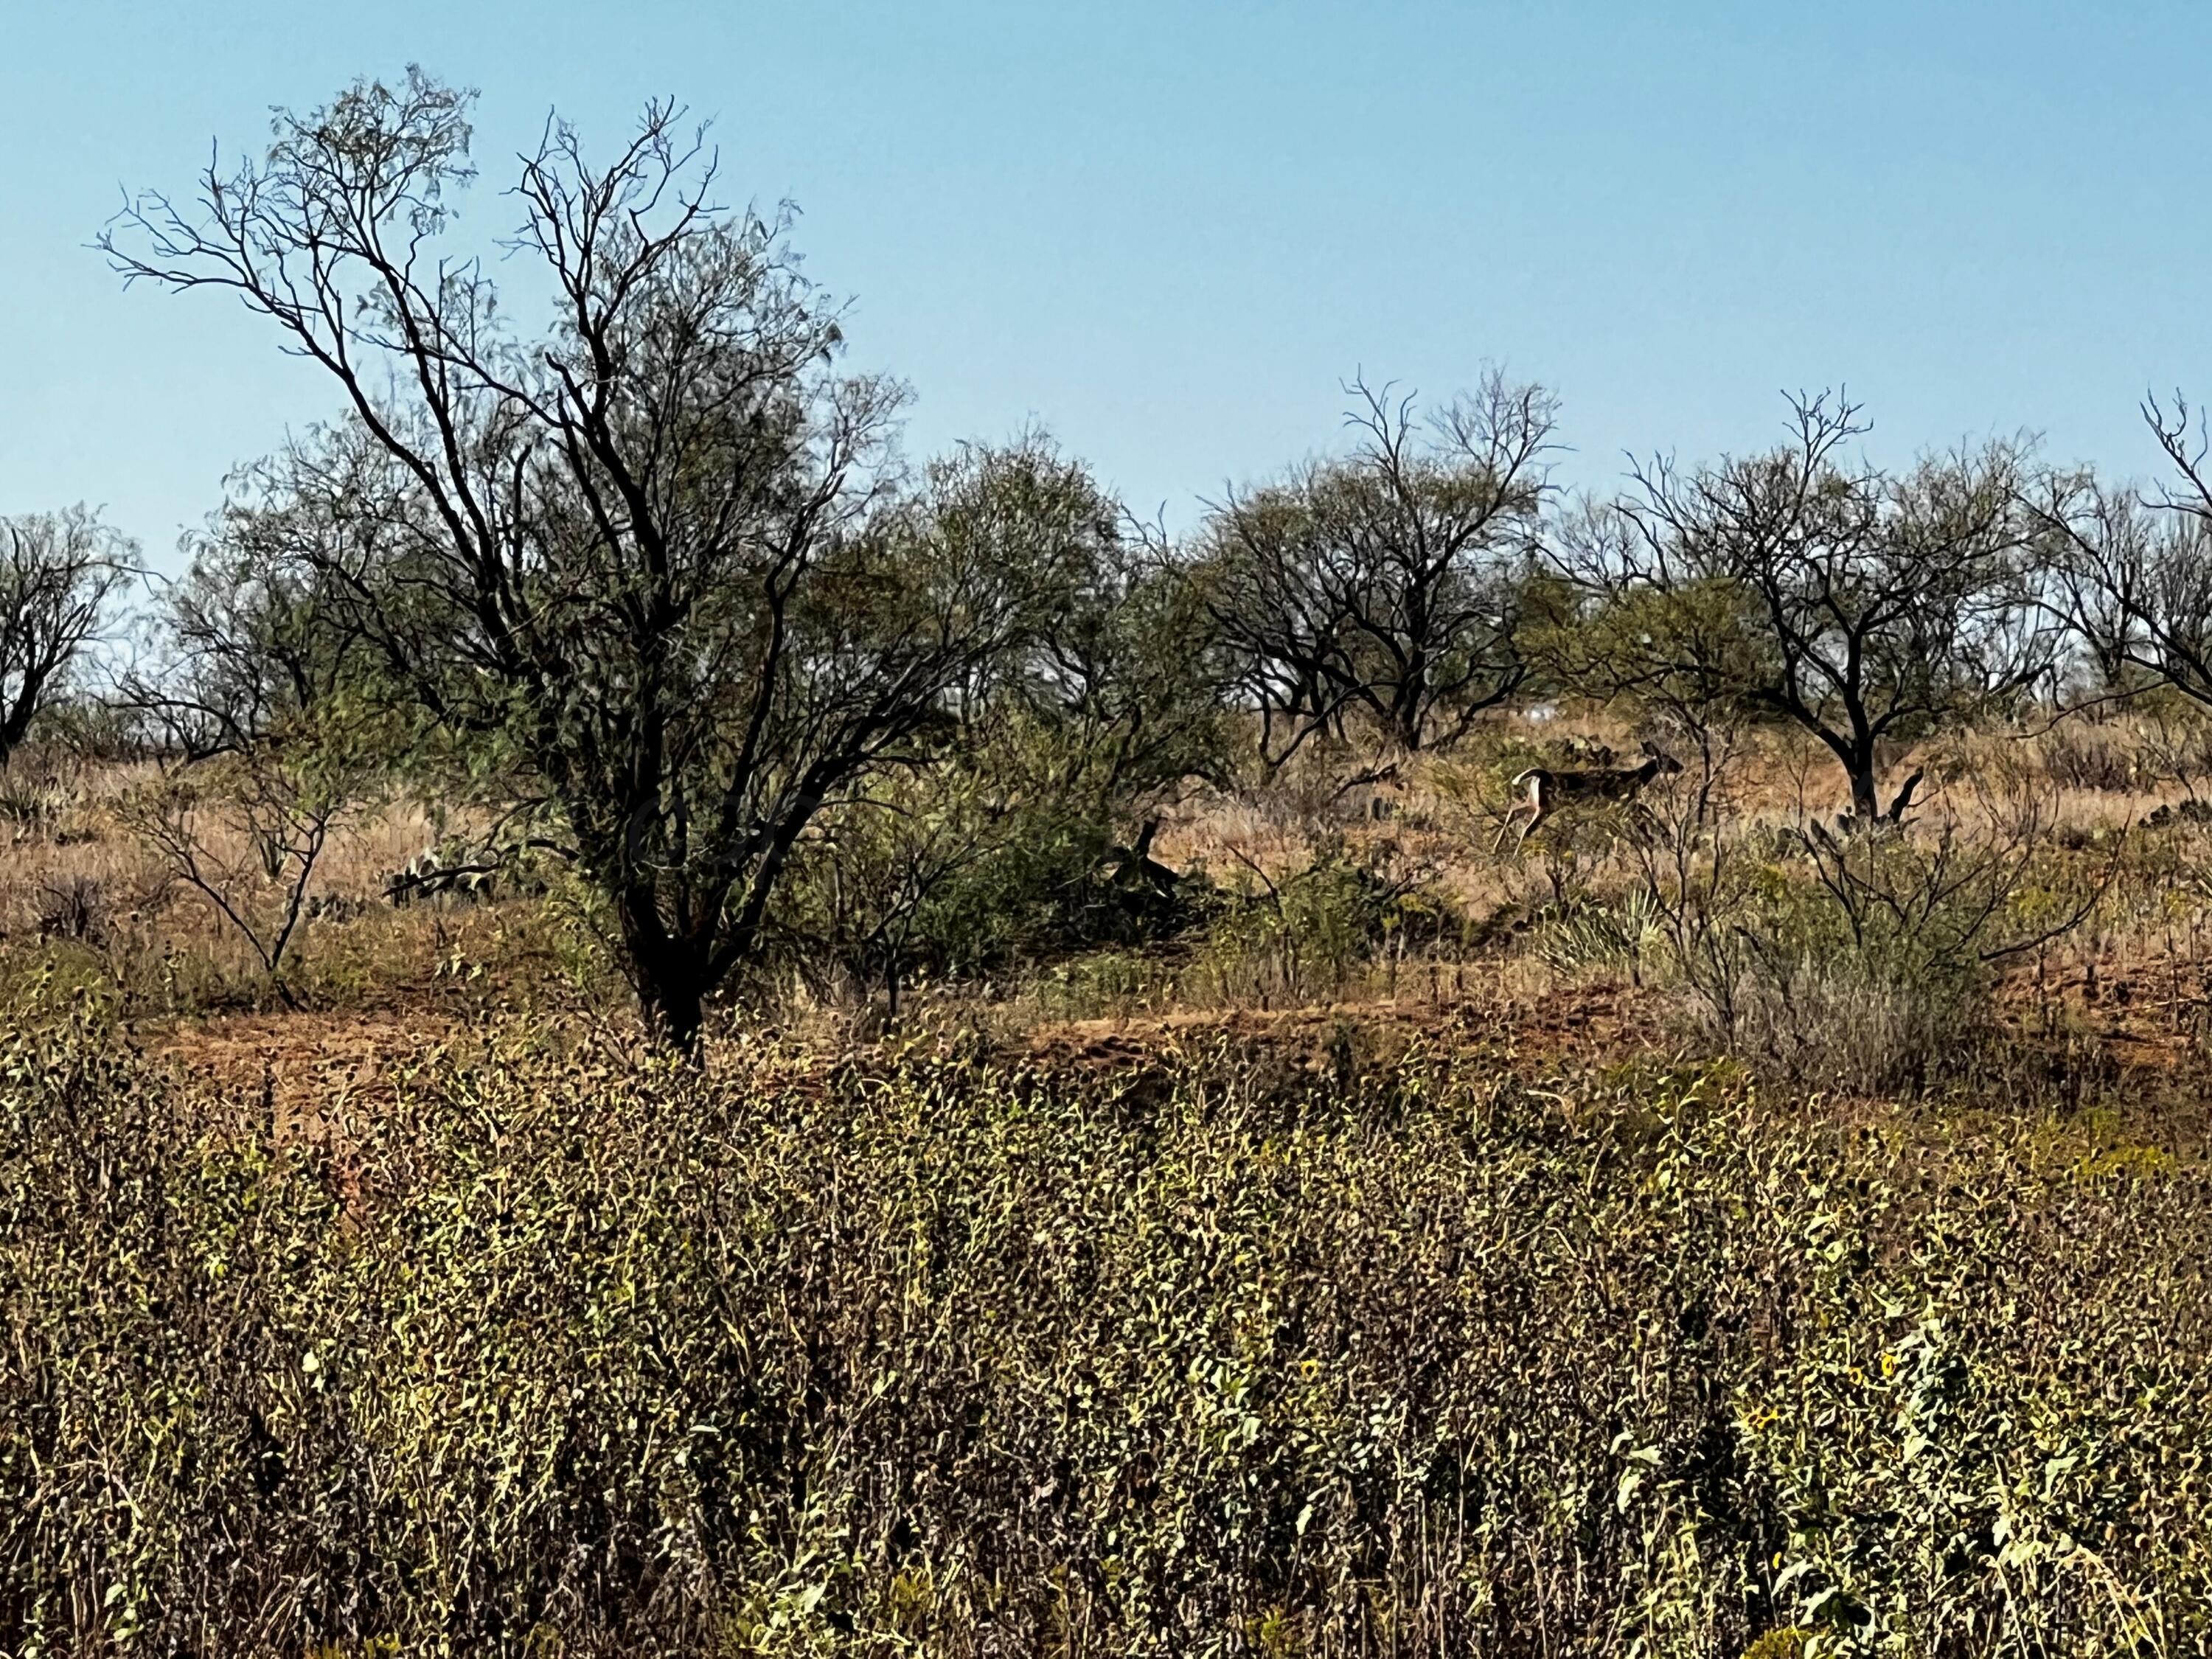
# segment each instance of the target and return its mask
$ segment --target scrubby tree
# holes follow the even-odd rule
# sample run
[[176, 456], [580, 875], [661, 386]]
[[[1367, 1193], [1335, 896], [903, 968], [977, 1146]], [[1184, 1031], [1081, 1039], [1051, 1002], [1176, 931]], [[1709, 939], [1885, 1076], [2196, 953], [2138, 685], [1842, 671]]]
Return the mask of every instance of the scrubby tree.
[[1034, 433], [1004, 448], [970, 447], [930, 469], [938, 520], [1032, 565], [1039, 596], [1028, 626], [957, 697], [953, 725], [927, 763], [877, 777], [828, 810], [802, 848], [799, 875], [774, 913], [777, 933], [802, 975], [884, 994], [896, 1016], [902, 981], [915, 971], [970, 971], [1139, 929], [1167, 906], [1120, 883], [1119, 839], [1145, 845], [1158, 810], [1191, 779], [1218, 777], [1226, 749], [1220, 686], [1203, 649], [1204, 621], [1193, 586], [1160, 540], [1133, 523], [1084, 466]]
[[99, 635], [116, 592], [136, 575], [137, 545], [82, 505], [60, 512], [0, 519], [0, 769], [3, 769]]
[[1044, 609], [1036, 632], [1018, 653], [1012, 687], [1018, 707], [1046, 736], [1056, 785], [1112, 812], [1142, 807], [1197, 779], [1218, 783], [1225, 776], [1229, 738], [1225, 718], [1226, 677], [1212, 647], [1203, 589], [1163, 537], [1120, 518], [1112, 534], [1092, 542], [1066, 587], [1064, 602]]
[[2093, 661], [2105, 694], [2125, 694], [2165, 684], [2199, 703], [2212, 705], [2212, 465], [2208, 465], [2208, 439], [2201, 418], [2193, 428], [2189, 404], [2177, 398], [2172, 407], [2147, 402], [2143, 416], [2172, 470], [2166, 485], [2148, 490], [2108, 484], [2087, 470], [2050, 470], [2033, 481], [2024, 499], [2040, 534], [2040, 553], [2055, 578], [2056, 608]]
[[118, 701], [150, 738], [155, 769], [122, 794], [117, 810], [179, 884], [199, 896], [252, 951], [281, 998], [295, 1000], [283, 975], [309, 917], [311, 889], [336, 837], [380, 795], [407, 750], [405, 724], [375, 682], [375, 659], [308, 545], [338, 532], [309, 502], [243, 493], [185, 544], [190, 562], [185, 576], [160, 588], [151, 621], [151, 649], [119, 677]]
[[2025, 471], [2020, 451], [2003, 442], [1926, 459], [1899, 475], [1851, 458], [1848, 448], [1868, 430], [1856, 405], [1826, 395], [1793, 399], [1790, 441], [1772, 451], [1684, 471], [1665, 460], [1634, 466], [1628, 493], [1567, 526], [1558, 555], [1590, 599], [1577, 639], [1582, 671], [1596, 690], [1655, 693], [1711, 709], [1796, 724], [1829, 750], [1848, 781], [1854, 814], [1867, 823], [1902, 811], [1911, 787], [1884, 806], [1879, 791], [1885, 756], [1896, 746], [2001, 707], [2051, 671], [2057, 645], [2033, 599], [2028, 527], [2016, 504]]
[[1478, 389], [1419, 418], [1414, 400], [1355, 381], [1351, 453], [1302, 465], [1273, 483], [1230, 495], [1211, 515], [1204, 534], [1203, 570], [1216, 638], [1261, 723], [1263, 762], [1275, 768], [1317, 733], [1342, 734], [1349, 720], [1364, 717], [1389, 741], [1408, 751], [1455, 741], [1480, 712], [1514, 696], [1532, 672], [1523, 631], [1537, 528], [1550, 488], [1546, 462], [1555, 426], [1556, 400], [1540, 386], [1512, 384], [1493, 373]]
[[601, 166], [557, 119], [520, 164], [510, 252], [552, 297], [552, 319], [535, 333], [512, 325], [482, 264], [447, 248], [459, 192], [471, 180], [469, 95], [412, 71], [398, 86], [362, 82], [311, 114], [278, 113], [268, 151], [228, 173], [211, 164], [191, 206], [143, 197], [105, 238], [123, 272], [173, 289], [227, 290], [276, 326], [286, 348], [322, 367], [344, 395], [346, 418], [283, 458], [279, 487], [343, 532], [308, 541], [309, 556], [398, 683], [452, 730], [505, 732], [560, 806], [583, 874], [607, 896], [644, 1010], [659, 1030], [688, 1044], [709, 994], [755, 952], [775, 888], [817, 814], [880, 769], [925, 756], [960, 690], [1030, 625], [1034, 571], [987, 534], [952, 533], [926, 499], [902, 500], [885, 451], [902, 393], [884, 380], [839, 374], [840, 310], [801, 275], [784, 219], [718, 206], [715, 160], [669, 105], [650, 106], [635, 137]]
[[332, 572], [343, 559], [332, 544], [349, 532], [312, 499], [286, 493], [281, 469], [249, 468], [235, 479], [233, 497], [204, 530], [184, 538], [187, 568], [182, 578], [157, 585], [147, 650], [118, 677], [120, 698], [167, 756], [188, 763], [246, 750], [313, 720], [329, 720], [342, 704], [364, 717], [384, 702], [375, 657], [348, 591], [335, 585]]

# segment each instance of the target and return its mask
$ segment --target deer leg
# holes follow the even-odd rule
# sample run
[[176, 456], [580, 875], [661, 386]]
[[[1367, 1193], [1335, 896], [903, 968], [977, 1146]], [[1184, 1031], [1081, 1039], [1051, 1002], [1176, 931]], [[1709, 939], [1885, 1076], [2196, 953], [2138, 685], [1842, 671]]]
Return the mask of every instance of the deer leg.
[[1509, 810], [1492, 848], [1493, 854], [1501, 849], [1508, 836], [1512, 833], [1516, 822], [1525, 817], [1516, 845], [1525, 841], [1539, 822], [1548, 814], [1551, 805], [1541, 782], [1532, 780], [1524, 796]]
[[1531, 780], [1527, 807], [1528, 817], [1519, 840], [1522, 845], [1542, 823], [1553, 814], [1559, 803], [1556, 789], [1550, 776], [1540, 773]]

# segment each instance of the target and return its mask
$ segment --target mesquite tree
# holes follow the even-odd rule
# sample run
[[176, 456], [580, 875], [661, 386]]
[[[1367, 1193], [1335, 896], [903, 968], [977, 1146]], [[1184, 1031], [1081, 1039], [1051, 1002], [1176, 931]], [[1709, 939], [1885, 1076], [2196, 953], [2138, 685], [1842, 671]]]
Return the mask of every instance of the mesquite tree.
[[63, 512], [0, 519], [0, 768], [3, 768], [101, 628], [109, 600], [135, 573], [136, 545], [81, 505]]
[[163, 754], [191, 765], [223, 754], [234, 757], [343, 715], [355, 721], [385, 711], [374, 679], [380, 664], [352, 602], [352, 589], [332, 580], [331, 558], [349, 531], [313, 497], [289, 492], [283, 468], [246, 468], [234, 479], [234, 496], [202, 531], [184, 538], [189, 565], [181, 578], [157, 582], [149, 650], [118, 676], [118, 699], [152, 735]]
[[1413, 402], [1355, 381], [1350, 453], [1300, 465], [1270, 484], [1231, 495], [1210, 517], [1202, 568], [1218, 644], [1261, 718], [1262, 759], [1272, 769], [1317, 733], [1341, 733], [1348, 717], [1363, 714], [1386, 738], [1407, 751], [1455, 740], [1482, 710], [1508, 699], [1530, 675], [1522, 627], [1538, 522], [1550, 489], [1545, 465], [1556, 417], [1556, 401], [1540, 386], [1512, 385], [1494, 374], [1476, 390], [1419, 419]]
[[1998, 706], [2051, 670], [2057, 644], [2033, 599], [2027, 524], [2017, 507], [2022, 459], [2004, 443], [1925, 459], [1898, 476], [1850, 458], [1846, 448], [1867, 430], [1855, 405], [1826, 396], [1793, 399], [1790, 441], [1771, 452], [1683, 471], [1664, 460], [1634, 467], [1631, 490], [1610, 507], [1565, 525], [1559, 556], [1594, 599], [1581, 636], [1585, 670], [1607, 690], [1663, 691], [1697, 705], [1796, 723], [1831, 750], [1850, 785], [1853, 812], [1863, 823], [1899, 815], [1910, 790], [1884, 806], [1878, 792], [1886, 750]]
[[143, 196], [103, 240], [125, 276], [180, 290], [225, 290], [274, 325], [286, 349], [321, 366], [344, 396], [345, 418], [290, 450], [261, 482], [315, 510], [328, 532], [301, 538], [324, 592], [341, 596], [391, 678], [451, 729], [501, 734], [562, 811], [581, 872], [605, 895], [647, 1018], [679, 1043], [695, 1038], [706, 999], [754, 951], [771, 895], [811, 822], [876, 769], [915, 757], [944, 721], [945, 700], [1025, 625], [1033, 568], [984, 534], [950, 533], [928, 500], [903, 498], [884, 456], [901, 392], [883, 380], [839, 374], [840, 313], [799, 272], [783, 220], [717, 206], [714, 159], [669, 105], [649, 106], [634, 138], [599, 166], [566, 124], [552, 122], [513, 186], [521, 220], [505, 246], [553, 301], [550, 321], [533, 334], [511, 323], [482, 264], [446, 248], [470, 165], [469, 95], [412, 72], [397, 87], [364, 81], [311, 114], [278, 113], [267, 152], [228, 172], [210, 164], [190, 206]]
[[2163, 489], [2149, 490], [2106, 485], [2088, 471], [2047, 471], [2028, 491], [2026, 502], [2041, 534], [2045, 562], [2054, 574], [2057, 609], [2086, 647], [2108, 692], [2124, 695], [2151, 684], [2166, 684], [2199, 703], [2212, 705], [2212, 464], [2208, 464], [2209, 441], [2201, 421], [2192, 428], [2191, 406], [2178, 398], [2171, 409], [2155, 402], [2145, 404], [2143, 416], [2173, 473]]

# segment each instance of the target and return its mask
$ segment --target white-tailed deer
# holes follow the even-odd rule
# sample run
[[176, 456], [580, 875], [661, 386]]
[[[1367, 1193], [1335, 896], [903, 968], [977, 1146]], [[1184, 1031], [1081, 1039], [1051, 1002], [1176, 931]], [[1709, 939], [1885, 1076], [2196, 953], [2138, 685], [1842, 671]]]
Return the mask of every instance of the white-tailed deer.
[[1564, 804], [1588, 802], [1628, 802], [1660, 776], [1678, 774], [1683, 769], [1680, 762], [1645, 743], [1646, 761], [1636, 768], [1560, 771], [1539, 767], [1524, 771], [1513, 780], [1515, 789], [1525, 791], [1525, 797], [1510, 810], [1493, 846], [1493, 852], [1501, 848], [1516, 820], [1526, 817], [1519, 839], [1522, 841]]

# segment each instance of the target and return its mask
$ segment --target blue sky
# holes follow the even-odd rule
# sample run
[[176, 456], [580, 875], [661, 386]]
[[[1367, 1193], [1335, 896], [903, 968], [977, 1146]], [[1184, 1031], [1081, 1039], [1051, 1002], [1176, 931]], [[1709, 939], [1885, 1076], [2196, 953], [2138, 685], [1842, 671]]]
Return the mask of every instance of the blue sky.
[[258, 145], [271, 104], [313, 105], [362, 72], [396, 73], [409, 61], [482, 90], [473, 223], [504, 230], [509, 159], [555, 106], [607, 145], [656, 93], [714, 115], [732, 195], [797, 201], [811, 274], [854, 301], [852, 362], [914, 384], [913, 452], [1042, 421], [1136, 504], [1188, 524], [1201, 498], [1338, 440], [1341, 380], [1357, 370], [1444, 394], [1497, 362], [1563, 394], [1570, 477], [1605, 483], [1626, 448], [1698, 456], [1762, 444], [1778, 430], [1782, 388], [1844, 383], [1875, 419], [1878, 455], [2027, 427], [2058, 453], [2130, 471], [2149, 464], [2135, 406], [2146, 390], [2185, 387], [2212, 401], [2212, 4], [2055, 4], [1196, 3], [641, 3], [137, 4], [0, 0], [0, 511], [99, 501], [161, 562], [219, 497], [223, 472], [333, 407], [326, 387], [219, 297], [125, 291], [86, 245], [130, 186], [186, 187], [210, 144]]

